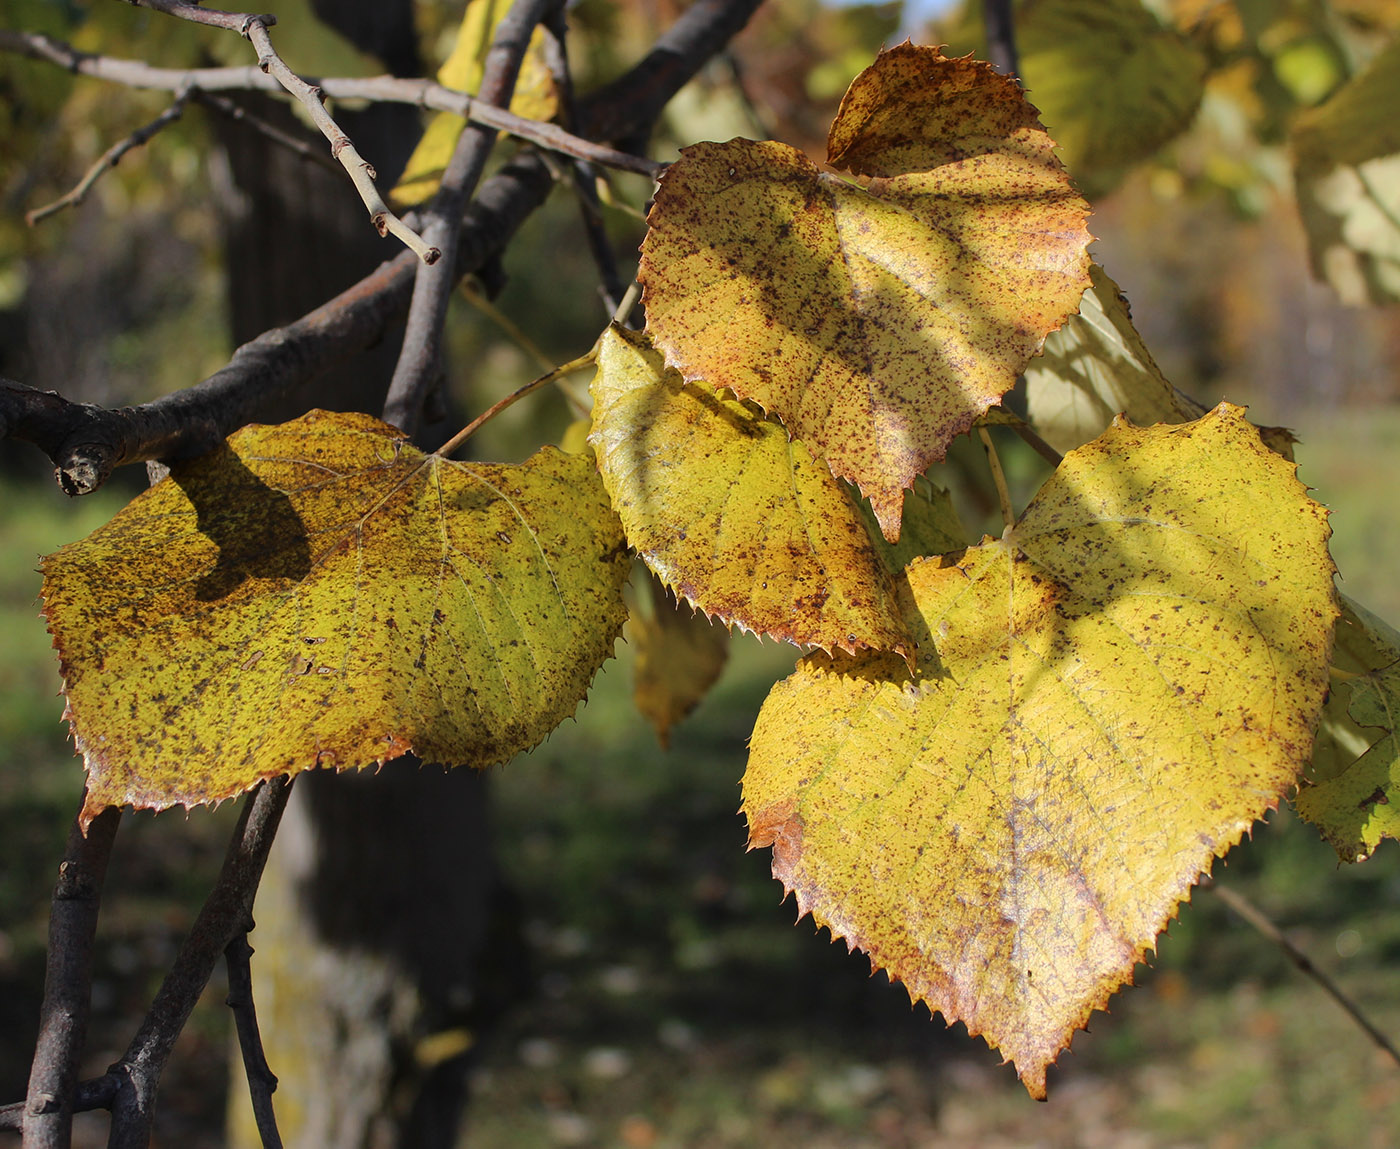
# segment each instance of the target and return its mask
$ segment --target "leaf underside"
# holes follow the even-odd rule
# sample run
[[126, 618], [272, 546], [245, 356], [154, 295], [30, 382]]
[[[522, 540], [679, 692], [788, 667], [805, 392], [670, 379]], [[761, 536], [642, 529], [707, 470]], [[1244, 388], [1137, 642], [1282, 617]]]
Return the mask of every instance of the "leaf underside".
[[1283, 460], [1266, 449], [1240, 409], [1223, 405], [1195, 423], [1139, 429], [1121, 420], [1101, 438], [1068, 456], [1012, 530], [961, 555], [915, 562], [908, 570], [907, 616], [921, 648], [914, 676], [889, 656], [808, 657], [765, 703], [754, 732], [743, 791], [752, 847], [773, 846], [775, 874], [814, 917], [950, 1020], [961, 1020], [1008, 1056], [1033, 1096], [1044, 1097], [1046, 1068], [1131, 972], [1200, 874], [1288, 791], [1309, 755], [1327, 676], [1335, 605], [1325, 517]]
[[442, 764], [487, 766], [534, 746], [575, 709], [626, 620], [622, 592], [631, 564], [590, 455], [568, 456], [548, 447], [521, 465], [467, 464], [421, 454], [394, 428], [363, 415], [313, 412], [288, 424], [244, 428], [207, 457], [173, 466], [170, 475], [93, 534], [45, 559], [44, 610], [60, 656], [73, 738], [89, 769], [84, 823], [110, 804], [155, 809], [223, 800], [266, 779], [316, 766], [359, 767], [409, 753]]

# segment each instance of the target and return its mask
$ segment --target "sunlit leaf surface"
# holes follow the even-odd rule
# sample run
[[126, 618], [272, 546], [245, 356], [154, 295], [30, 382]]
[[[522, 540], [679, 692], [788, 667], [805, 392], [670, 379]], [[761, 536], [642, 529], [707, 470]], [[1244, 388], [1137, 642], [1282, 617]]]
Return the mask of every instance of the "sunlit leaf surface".
[[208, 456], [182, 464], [98, 531], [44, 560], [44, 609], [60, 656], [73, 734], [89, 772], [85, 820], [112, 804], [151, 808], [219, 801], [268, 778], [317, 766], [360, 767], [413, 751], [427, 761], [483, 767], [533, 746], [575, 709], [625, 621], [622, 588], [631, 565], [590, 454], [568, 456], [548, 447], [520, 466], [452, 462], [416, 451], [397, 430], [366, 416], [314, 412], [285, 425], [245, 428]]
[[729, 388], [779, 417], [791, 434], [869, 497], [886, 538], [897, 538], [903, 490], [1011, 386], [1044, 337], [1076, 309], [1087, 280], [1085, 204], [1072, 187], [1032, 109], [1014, 84], [973, 59], [947, 59], [933, 49], [905, 44], [885, 52], [851, 84], [830, 133], [829, 162], [861, 178], [859, 183], [824, 171], [786, 144], [739, 141], [694, 145], [662, 177], [640, 266], [650, 334], [683, 377]]
[[910, 650], [910, 642], [896, 602], [891, 575], [879, 558], [851, 494], [802, 445], [750, 407], [719, 395], [703, 382], [684, 382], [641, 335], [613, 327], [603, 338], [593, 387], [594, 423], [591, 436], [604, 482], [624, 525], [628, 541], [669, 589], [723, 622], [795, 643], [850, 651], [861, 648]]
[[908, 568], [908, 609], [922, 655], [913, 678], [890, 656], [810, 657], [766, 701], [754, 731], [743, 793], [752, 846], [773, 846], [775, 874], [813, 916], [951, 1021], [961, 1020], [1012, 1059], [1031, 1094], [1044, 1096], [1046, 1067], [1131, 973], [1199, 875], [1290, 789], [1309, 755], [1326, 685], [1335, 606], [1325, 517], [1284, 461], [1264, 446], [1239, 409], [1223, 405], [1196, 423], [1140, 429], [1124, 423], [1067, 457], [1014, 528], [952, 560], [927, 559]]

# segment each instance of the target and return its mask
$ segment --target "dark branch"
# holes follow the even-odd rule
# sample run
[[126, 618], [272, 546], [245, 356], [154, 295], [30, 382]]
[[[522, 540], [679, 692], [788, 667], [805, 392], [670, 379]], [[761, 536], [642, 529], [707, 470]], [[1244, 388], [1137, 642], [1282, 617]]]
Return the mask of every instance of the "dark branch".
[[1019, 61], [1014, 32], [1012, 0], [983, 0], [983, 14], [988, 46], [989, 59], [995, 69], [1001, 74], [1013, 77], [1019, 77]]
[[228, 974], [229, 990], [226, 1001], [233, 1013], [255, 1119], [264, 1149], [282, 1149], [282, 1142], [276, 1123], [272, 1098], [279, 1082], [267, 1063], [260, 1036], [253, 997], [250, 962], [254, 950], [247, 941], [247, 934], [252, 928], [251, 918], [229, 943], [225, 950], [225, 961]]
[[[481, 177], [497, 136], [495, 130], [469, 123], [464, 128], [443, 173], [437, 193], [423, 213], [422, 233], [427, 242], [441, 249], [446, 257], [439, 265], [418, 267], [401, 352], [390, 384], [384, 408], [384, 418], [410, 435], [416, 433], [427, 394], [440, 380], [442, 372], [442, 338], [448, 304], [458, 279], [455, 256], [463, 210]], [[484, 63], [478, 99], [499, 107], [508, 107], [534, 28], [561, 4], [561, 0], [516, 0], [498, 26]]]
[[77, 1081], [77, 1065], [84, 1044], [90, 1008], [94, 940], [107, 868], [121, 816], [120, 810], [109, 808], [92, 821], [85, 836], [76, 820], [70, 831], [67, 848], [53, 895], [48, 944], [44, 997], [40, 1017], [40, 1027], [22, 1119], [24, 1145], [29, 1149], [66, 1149], [70, 1142]]
[[262, 783], [246, 800], [217, 881], [124, 1057], [108, 1071], [117, 1080], [108, 1149], [145, 1149], [149, 1141], [154, 1100], [160, 1077], [177, 1039], [221, 956], [232, 940], [247, 927], [258, 885], [292, 785], [289, 779], [281, 778]]
[[[375, 343], [406, 312], [416, 260], [405, 252], [329, 302], [286, 327], [273, 329], [238, 349], [227, 366], [199, 384], [140, 407], [109, 410], [69, 402], [58, 395], [0, 381], [0, 436], [32, 441], [54, 461], [60, 486], [72, 495], [97, 490], [116, 466], [154, 459], [191, 457], [210, 449], [269, 405], [341, 360]], [[579, 103], [580, 130], [590, 138], [611, 140], [644, 134], [666, 103], [747, 20], [761, 0], [697, 0], [630, 73]], [[466, 214], [455, 263], [459, 277], [472, 273], [505, 248], [517, 228], [546, 198], [553, 181], [539, 157], [524, 153], [484, 183]]]
[[[109, 1109], [117, 1090], [116, 1078], [109, 1074], [83, 1082], [76, 1087], [72, 1113], [87, 1112], [103, 1109]], [[16, 1102], [0, 1107], [0, 1131], [22, 1132], [26, 1102]]]

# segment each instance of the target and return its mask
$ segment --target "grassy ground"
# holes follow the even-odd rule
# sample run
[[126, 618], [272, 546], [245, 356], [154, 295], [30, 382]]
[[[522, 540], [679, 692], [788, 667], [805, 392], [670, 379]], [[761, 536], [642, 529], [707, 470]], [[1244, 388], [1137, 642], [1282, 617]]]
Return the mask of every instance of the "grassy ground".
[[[1400, 1142], [1400, 1075], [1310, 983], [1207, 893], [1198, 893], [1134, 988], [1119, 995], [1052, 1074], [1050, 1103], [1036, 1106], [980, 1041], [910, 1008], [905, 994], [795, 916], [767, 872], [767, 852], [745, 854], [737, 806], [746, 735], [766, 687], [792, 664], [789, 650], [746, 641], [717, 691], [663, 755], [630, 708], [627, 654], [604, 675], [588, 705], [537, 752], [496, 772], [497, 840], [524, 910], [533, 995], [481, 1041], [466, 1143], [475, 1146], [804, 1146], [1383, 1146]], [[107, 517], [116, 501], [68, 504], [48, 492], [0, 490], [0, 931], [0, 1102], [21, 1095], [37, 1001], [48, 890], [82, 778], [63, 736], [53, 657], [36, 611], [35, 557]], [[1315, 836], [1284, 812], [1216, 872], [1267, 909], [1393, 1033], [1400, 1034], [1400, 849], [1390, 844], [1366, 865], [1341, 870]], [[91, 1065], [98, 1072], [123, 1046], [216, 868], [231, 809], [128, 821], [123, 829], [104, 919]], [[1385, 410], [1298, 421], [1304, 477], [1336, 509], [1334, 550], [1350, 593], [1388, 618], [1400, 620], [1400, 520], [1389, 499], [1400, 480], [1400, 412]], [[161, 1098], [169, 1113], [165, 1144], [216, 1144], [225, 1030], [216, 989], [192, 1029]]]

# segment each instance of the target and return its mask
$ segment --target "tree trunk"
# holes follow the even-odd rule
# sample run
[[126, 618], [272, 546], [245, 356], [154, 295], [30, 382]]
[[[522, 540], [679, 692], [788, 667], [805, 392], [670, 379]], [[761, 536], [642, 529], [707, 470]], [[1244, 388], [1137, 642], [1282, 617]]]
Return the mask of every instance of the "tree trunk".
[[[401, 760], [376, 773], [309, 772], [298, 779], [255, 906], [254, 990], [268, 1061], [281, 1083], [274, 1099], [283, 1140], [288, 1147], [354, 1149], [452, 1146], [464, 1097], [477, 964], [498, 886], [488, 839], [485, 777], [465, 769], [450, 773]], [[226, 217], [229, 288], [234, 339], [239, 343], [307, 312], [398, 252], [376, 235], [346, 179], [297, 157], [238, 124], [218, 124], [232, 178]], [[317, 14], [399, 73], [416, 71], [410, 4], [404, 0], [316, 2]], [[310, 406], [378, 413], [397, 352], [396, 339], [324, 375], [276, 418], [291, 418]], [[417, 113], [408, 107], [383, 106], [337, 117], [388, 188], [419, 132]], [[228, 1141], [236, 1149], [259, 1146], [240, 1066], [234, 1065]], [[282, 106], [264, 101], [257, 114], [289, 125], [295, 122]]]

